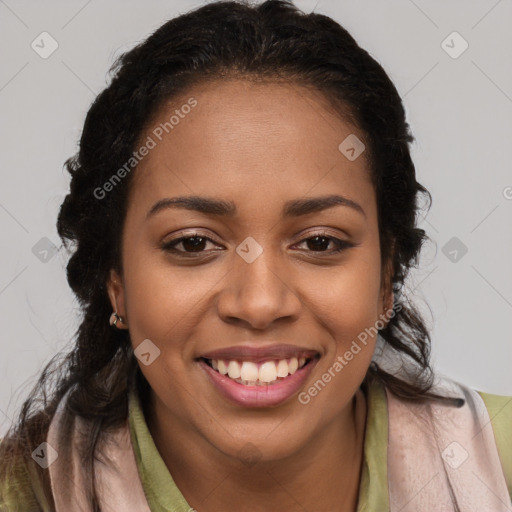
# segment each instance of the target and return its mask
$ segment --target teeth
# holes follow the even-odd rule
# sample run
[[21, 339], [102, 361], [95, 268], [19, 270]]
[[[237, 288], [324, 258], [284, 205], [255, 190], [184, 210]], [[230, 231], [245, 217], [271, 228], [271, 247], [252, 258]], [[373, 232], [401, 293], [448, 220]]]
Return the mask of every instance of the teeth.
[[222, 360], [217, 360], [219, 361], [212, 360], [212, 367], [215, 369], [214, 363], [218, 366], [218, 370], [222, 375], [226, 375], [228, 372], [228, 368], [224, 361]]
[[259, 380], [265, 383], [269, 383], [276, 380], [277, 376], [277, 371], [275, 363], [273, 361], [269, 361], [262, 364], [259, 369]]
[[228, 374], [230, 378], [235, 379], [236, 379], [241, 377], [240, 364], [236, 361], [233, 361], [233, 360], [229, 362], [228, 367]]
[[282, 379], [294, 374], [298, 369], [303, 367], [306, 363], [306, 357], [292, 357], [290, 360], [284, 359], [277, 361], [270, 360], [258, 364], [251, 361], [245, 361], [241, 362], [234, 360], [227, 361], [221, 360], [210, 360], [212, 368], [223, 375], [227, 375], [232, 379], [239, 383], [250, 386], [259, 386], [277, 383], [277, 379]]
[[246, 361], [242, 363], [240, 374], [240, 379], [248, 381], [256, 381], [258, 378], [258, 367], [255, 363]]
[[288, 364], [286, 360], [281, 360], [278, 362], [277, 369], [277, 376], [280, 377], [287, 377], [288, 375]]

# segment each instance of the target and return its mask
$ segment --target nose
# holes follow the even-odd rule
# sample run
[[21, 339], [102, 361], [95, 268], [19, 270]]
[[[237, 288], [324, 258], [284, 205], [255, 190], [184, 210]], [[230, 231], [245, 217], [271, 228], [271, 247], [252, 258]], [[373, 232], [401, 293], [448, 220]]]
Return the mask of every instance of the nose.
[[286, 320], [291, 322], [297, 319], [301, 309], [302, 303], [294, 287], [294, 283], [290, 282], [290, 275], [275, 263], [275, 257], [268, 251], [264, 251], [257, 259], [250, 263], [237, 256], [233, 268], [225, 277], [225, 285], [218, 298], [217, 306], [219, 315], [225, 322], [239, 325], [244, 324], [248, 328], [261, 330], [266, 329], [273, 323]]

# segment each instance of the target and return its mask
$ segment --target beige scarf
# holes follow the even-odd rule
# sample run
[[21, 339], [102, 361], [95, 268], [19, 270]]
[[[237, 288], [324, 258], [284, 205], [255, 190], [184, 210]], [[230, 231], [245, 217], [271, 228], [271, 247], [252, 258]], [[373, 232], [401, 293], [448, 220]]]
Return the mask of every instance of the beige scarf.
[[[460, 409], [432, 401], [425, 405], [406, 403], [386, 391], [388, 410], [388, 468], [389, 508], [383, 503], [376, 512], [504, 512], [512, 510], [511, 502], [499, 457], [489, 416], [483, 400], [478, 393], [453, 381], [445, 380], [435, 388], [437, 392], [445, 391], [445, 395], [463, 398], [464, 404]], [[151, 512], [143, 490], [132, 445], [129, 424], [127, 420], [123, 427], [113, 434], [102, 434], [101, 443], [103, 447], [95, 462], [95, 479], [102, 512]], [[56, 505], [56, 512], [93, 512], [86, 502], [83, 490], [83, 475], [80, 454], [80, 434], [85, 427], [83, 421], [77, 419], [74, 424], [72, 457], [70, 463], [59, 456], [49, 467], [52, 490]], [[64, 397], [51, 424], [47, 441], [52, 447], [58, 447], [60, 422], [66, 397]]]

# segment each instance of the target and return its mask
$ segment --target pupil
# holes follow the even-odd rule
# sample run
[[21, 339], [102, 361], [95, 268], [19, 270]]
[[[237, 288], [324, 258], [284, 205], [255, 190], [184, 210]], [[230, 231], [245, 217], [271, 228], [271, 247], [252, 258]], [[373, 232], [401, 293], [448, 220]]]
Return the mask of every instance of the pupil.
[[[201, 237], [190, 237], [182, 241], [185, 250], [190, 249], [193, 251], [197, 251], [205, 248], [201, 246], [205, 243], [205, 239]], [[195, 240], [197, 242], [190, 242], [191, 240]]]
[[[313, 250], [320, 248], [320, 249], [323, 248], [318, 246], [325, 246], [327, 241], [327, 245], [328, 247], [329, 241], [326, 237], [319, 236], [315, 236], [317, 237], [313, 237], [307, 242], [312, 245], [313, 245], [314, 249]], [[323, 242], [318, 243], [321, 240], [325, 241], [322, 243]], [[326, 249], [327, 247], [322, 247]]]

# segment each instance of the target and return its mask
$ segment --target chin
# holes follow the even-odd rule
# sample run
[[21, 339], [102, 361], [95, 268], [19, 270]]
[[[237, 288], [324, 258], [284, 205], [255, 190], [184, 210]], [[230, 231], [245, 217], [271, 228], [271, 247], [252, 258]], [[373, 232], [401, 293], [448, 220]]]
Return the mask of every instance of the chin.
[[272, 463], [281, 461], [298, 453], [307, 443], [307, 438], [292, 438], [284, 432], [280, 433], [272, 432], [272, 428], [265, 431], [238, 437], [230, 437], [217, 442], [211, 439], [210, 442], [220, 450], [227, 458], [238, 460], [249, 468], [255, 465], [263, 463]]

